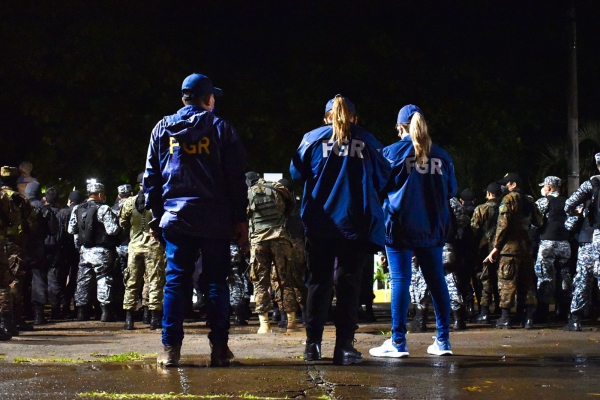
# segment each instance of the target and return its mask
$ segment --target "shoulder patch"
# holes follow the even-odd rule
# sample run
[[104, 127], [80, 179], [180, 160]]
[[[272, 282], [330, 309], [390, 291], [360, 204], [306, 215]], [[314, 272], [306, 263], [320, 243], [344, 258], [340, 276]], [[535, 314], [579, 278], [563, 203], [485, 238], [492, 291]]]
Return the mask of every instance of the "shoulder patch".
[[504, 214], [508, 211], [507, 210], [506, 204], [501, 204], [499, 208], [499, 212], [502, 214]]

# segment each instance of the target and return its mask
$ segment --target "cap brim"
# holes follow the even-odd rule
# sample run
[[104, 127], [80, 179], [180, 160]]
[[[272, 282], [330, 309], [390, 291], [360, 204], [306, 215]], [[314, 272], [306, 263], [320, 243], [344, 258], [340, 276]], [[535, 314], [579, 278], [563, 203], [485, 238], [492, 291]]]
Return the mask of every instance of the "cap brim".
[[540, 185], [538, 186], [542, 187], [545, 186], [545, 183], [543, 182], [538, 184]]
[[223, 95], [223, 90], [219, 88], [215, 87], [214, 88], [214, 95], [217, 97], [222, 97]]
[[504, 185], [508, 183], [510, 181], [504, 178], [495, 182], [498, 184], [503, 185]]

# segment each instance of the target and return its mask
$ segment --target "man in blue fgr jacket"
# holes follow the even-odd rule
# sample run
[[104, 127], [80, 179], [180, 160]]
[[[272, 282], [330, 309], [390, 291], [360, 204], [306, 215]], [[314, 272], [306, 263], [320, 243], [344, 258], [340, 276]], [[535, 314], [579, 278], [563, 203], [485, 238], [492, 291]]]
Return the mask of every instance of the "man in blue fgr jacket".
[[242, 247], [248, 241], [248, 227], [246, 218], [247, 194], [244, 171], [246, 155], [242, 142], [232, 126], [213, 114], [215, 98], [223, 93], [205, 75], [191, 74], [182, 83], [183, 107], [176, 114], [164, 117], [155, 127], [151, 136], [143, 184], [147, 208], [154, 212], [151, 227], [157, 237], [164, 240], [167, 260], [162, 339], [164, 348], [157, 361], [167, 367], [179, 365], [181, 344], [184, 336], [183, 325], [185, 296], [191, 283], [196, 261], [202, 254], [202, 273], [203, 285], [209, 298], [207, 322], [212, 331], [208, 335], [212, 349], [210, 366], [228, 366], [233, 356], [227, 345], [229, 329], [229, 291], [226, 280], [230, 270], [229, 247], [232, 235]]

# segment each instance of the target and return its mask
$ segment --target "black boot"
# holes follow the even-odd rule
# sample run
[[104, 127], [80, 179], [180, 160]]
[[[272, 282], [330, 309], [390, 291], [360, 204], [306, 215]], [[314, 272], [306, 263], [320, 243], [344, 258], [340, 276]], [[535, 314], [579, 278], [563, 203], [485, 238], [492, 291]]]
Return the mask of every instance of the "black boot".
[[151, 310], [151, 314], [150, 329], [154, 330], [162, 328], [162, 314], [163, 314], [162, 310]]
[[125, 322], [124, 329], [127, 330], [134, 330], [134, 314], [132, 310], [126, 310]]
[[501, 329], [512, 329], [512, 325], [510, 315], [510, 309], [508, 308], [502, 308], [501, 311], [502, 309], [501, 317], [497, 320], [496, 324], [496, 328]]
[[427, 308], [421, 308], [417, 305], [415, 312], [415, 314], [411, 322], [409, 330], [416, 333], [421, 332], [427, 332], [427, 326], [426, 324], [427, 320]]
[[372, 302], [365, 304], [366, 312], [365, 310], [366, 316], [366, 322], [377, 322], [377, 318], [375, 317], [373, 307]]
[[486, 324], [490, 322], [489, 317], [490, 312], [489, 311], [489, 306], [481, 306], [480, 309], [480, 314], [477, 318], [477, 322], [479, 323]]
[[562, 301], [556, 303], [555, 317], [557, 322], [563, 322], [567, 323], [568, 321], [568, 315], [570, 311], [570, 302]]
[[279, 322], [281, 319], [281, 313], [276, 303], [274, 303], [273, 312], [272, 311], [271, 321], [274, 322]]
[[7, 332], [12, 336], [17, 336], [19, 335], [19, 331], [17, 328], [13, 323], [12, 319], [12, 315], [8, 312], [3, 312], [0, 316], [0, 328]]
[[316, 361], [321, 359], [321, 344], [319, 343], [306, 343], [304, 354], [304, 360], [307, 361]]
[[239, 302], [235, 307], [234, 327], [235, 326], [244, 326], [248, 325], [247, 319], [246, 316], [245, 304], [243, 302]]
[[466, 330], [466, 325], [465, 318], [467, 313], [466, 312], [465, 308], [462, 304], [459, 309], [455, 310], [453, 310], [454, 321], [453, 328], [454, 331]]
[[64, 319], [72, 320], [76, 318], [76, 314], [75, 312], [71, 310], [71, 305], [69, 304], [63, 304], [62, 309], [62, 315]]
[[538, 302], [538, 303], [534, 317], [534, 319], [535, 323], [540, 324], [548, 323], [549, 317], [549, 304], [541, 302]]
[[532, 305], [528, 305], [526, 309], [526, 315], [524, 325], [523, 327], [528, 330], [532, 329], [533, 327], [534, 316], [536, 308]]
[[359, 363], [363, 361], [363, 356], [359, 351], [354, 348], [353, 343], [353, 339], [336, 339], [336, 344], [334, 349], [333, 362], [334, 365], [348, 365], [355, 364]]
[[55, 321], [63, 319], [62, 313], [61, 310], [60, 305], [52, 305], [50, 318]]
[[143, 312], [142, 323], [145, 324], [150, 324], [151, 320], [150, 312], [147, 306], [143, 306], [142, 308]]
[[33, 324], [34, 325], [42, 325], [47, 324], [47, 320], [45, 319], [44, 312], [44, 307], [42, 306], [34, 306], [33, 313], [34, 313]]
[[278, 323], [278, 327], [281, 328], [286, 328], [288, 324], [287, 313], [285, 312], [280, 312], [281, 316], [280, 320]]
[[7, 341], [11, 339], [12, 339], [12, 335], [6, 329], [1, 326], [0, 327], [0, 341]]
[[102, 312], [100, 320], [102, 322], [114, 322], [116, 321], [116, 317], [112, 311], [112, 308], [108, 305], [102, 305], [101, 308]]
[[17, 324], [19, 331], [34, 331], [34, 328], [32, 324], [27, 323], [22, 315], [22, 312], [19, 310], [15, 310], [13, 314], [13, 320], [15, 324]]
[[231, 362], [234, 358], [233, 354], [226, 343], [220, 344], [214, 344], [210, 343], [211, 351], [211, 360], [210, 367], [229, 367]]
[[476, 320], [474, 303], [474, 299], [471, 299], [467, 301], [466, 306], [466, 316], [465, 320], [469, 322], [473, 322]]
[[581, 313], [579, 312], [573, 312], [567, 324], [563, 329], [563, 330], [568, 331], [575, 331], [579, 332], [582, 331], [581, 318]]
[[84, 306], [78, 306], [77, 309], [77, 316], [76, 320], [79, 321], [88, 321], [90, 320], [89, 309], [87, 305], [82, 305]]

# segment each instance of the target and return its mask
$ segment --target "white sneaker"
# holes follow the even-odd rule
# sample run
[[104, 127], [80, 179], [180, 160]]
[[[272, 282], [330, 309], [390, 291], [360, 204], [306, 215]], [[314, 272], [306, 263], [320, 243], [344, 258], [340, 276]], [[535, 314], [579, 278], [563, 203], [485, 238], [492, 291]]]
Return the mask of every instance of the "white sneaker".
[[434, 343], [428, 347], [427, 352], [428, 354], [440, 356], [448, 355], [452, 355], [453, 354], [451, 348], [451, 346], [449, 340], [447, 341], [441, 342], [437, 340], [436, 336], [431, 337], [434, 338]]
[[377, 357], [388, 357], [399, 358], [408, 357], [409, 355], [408, 349], [405, 342], [400, 345], [396, 346], [393, 343], [391, 338], [382, 343], [384, 344], [379, 347], [376, 347], [369, 350], [370, 355]]

